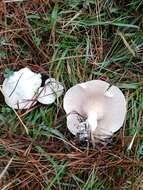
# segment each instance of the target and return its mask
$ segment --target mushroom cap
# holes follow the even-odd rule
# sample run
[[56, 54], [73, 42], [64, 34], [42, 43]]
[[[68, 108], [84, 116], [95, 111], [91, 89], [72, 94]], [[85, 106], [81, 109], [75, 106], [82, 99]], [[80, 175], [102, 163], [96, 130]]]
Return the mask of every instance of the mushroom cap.
[[15, 109], [28, 109], [37, 102], [34, 98], [38, 89], [41, 85], [42, 81], [41, 79], [41, 75], [33, 72], [28, 68], [26, 67], [27, 68], [23, 68], [18, 71], [14, 72], [10, 77], [5, 79], [2, 86], [2, 91], [5, 98], [5, 101], [7, 105]]
[[[114, 132], [118, 131], [123, 124], [125, 118], [126, 112], [126, 101], [124, 96], [122, 92], [118, 87], [114, 86], [110, 86], [110, 84], [104, 81], [100, 80], [91, 80], [93, 81], [89, 81], [82, 83], [78, 84], [69, 89], [66, 93], [64, 97], [64, 101], [63, 103], [64, 109], [67, 114], [67, 126], [70, 131], [76, 136], [79, 130], [79, 125], [81, 122], [79, 119], [79, 115], [85, 119], [92, 113], [92, 118], [94, 112], [97, 119], [97, 127], [95, 127], [94, 135], [98, 138], [101, 139], [110, 137]], [[77, 113], [79, 114], [74, 114]]]
[[40, 88], [39, 88], [38, 92], [39, 96], [38, 94], [38, 99], [37, 99], [40, 103], [45, 104], [53, 104], [51, 103], [55, 102], [56, 98], [60, 97], [62, 94], [64, 90], [64, 88], [61, 84], [61, 83], [57, 81], [53, 78], [50, 78], [45, 81], [45, 86]]

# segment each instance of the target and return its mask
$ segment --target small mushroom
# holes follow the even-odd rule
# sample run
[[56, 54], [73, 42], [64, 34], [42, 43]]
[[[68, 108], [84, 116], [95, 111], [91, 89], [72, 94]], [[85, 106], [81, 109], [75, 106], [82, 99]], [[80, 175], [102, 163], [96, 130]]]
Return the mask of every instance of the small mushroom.
[[121, 90], [117, 87], [112, 85], [111, 87], [109, 83], [101, 80], [92, 80], [82, 83], [78, 84], [69, 89], [66, 93], [64, 97], [64, 101], [63, 103], [64, 109], [67, 115], [67, 126], [71, 133], [75, 135], [79, 135], [80, 140], [87, 140], [91, 139], [93, 141], [96, 139], [104, 140], [110, 137], [117, 131], [122, 127], [125, 118], [126, 112], [126, 101], [124, 96]]
[[56, 98], [60, 97], [62, 94], [64, 90], [64, 88], [61, 84], [61, 83], [57, 81], [53, 78], [50, 78], [45, 81], [45, 86], [40, 88], [39, 87], [38, 93], [38, 97], [37, 99], [40, 103], [45, 104], [53, 104], [51, 103], [55, 102]]
[[10, 77], [5, 79], [2, 86], [2, 92], [5, 98], [5, 101], [7, 105], [15, 109], [28, 109], [37, 102], [35, 99], [37, 90], [41, 85], [42, 81], [41, 78], [41, 74], [39, 74], [32, 72], [29, 68], [25, 67], [27, 68], [23, 68], [18, 71], [14, 72]]

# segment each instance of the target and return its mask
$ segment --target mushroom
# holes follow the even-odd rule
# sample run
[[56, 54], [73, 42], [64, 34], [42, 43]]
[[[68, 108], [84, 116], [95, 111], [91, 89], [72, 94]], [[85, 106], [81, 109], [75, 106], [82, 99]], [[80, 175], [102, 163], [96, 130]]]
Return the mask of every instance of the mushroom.
[[40, 103], [45, 104], [53, 104], [51, 103], [55, 102], [56, 98], [60, 97], [62, 94], [64, 90], [64, 88], [61, 84], [61, 83], [57, 81], [53, 78], [50, 78], [45, 81], [45, 86], [40, 88], [39, 87], [38, 93], [38, 97], [37, 99]]
[[105, 139], [110, 137], [117, 131], [122, 127], [125, 118], [126, 112], [126, 101], [124, 96], [122, 92], [119, 88], [104, 81], [100, 80], [93, 80], [78, 84], [70, 88], [66, 93], [64, 97], [64, 101], [63, 103], [64, 109], [67, 115], [67, 126], [70, 132], [74, 135], [79, 135], [80, 140], [88, 140], [91, 138], [92, 142], [95, 142], [95, 139], [105, 140]]
[[6, 104], [11, 107], [15, 109], [28, 109], [37, 102], [35, 99], [37, 90], [41, 85], [42, 81], [41, 78], [41, 74], [39, 74], [32, 72], [29, 68], [25, 67], [27, 68], [23, 68], [18, 71], [14, 72], [10, 77], [5, 79], [2, 86], [2, 92], [4, 96]]

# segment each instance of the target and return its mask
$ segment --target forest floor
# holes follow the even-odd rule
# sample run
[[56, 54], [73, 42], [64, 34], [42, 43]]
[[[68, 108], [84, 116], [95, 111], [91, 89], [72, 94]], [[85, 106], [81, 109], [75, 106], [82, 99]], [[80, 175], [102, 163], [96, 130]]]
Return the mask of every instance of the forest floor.
[[[17, 110], [15, 112], [5, 104], [2, 94], [0, 96], [0, 190], [7, 190], [103, 190], [139, 190], [143, 189], [143, 114], [143, 10], [143, 0], [116, 1], [110, 0], [45, 0], [2, 0], [0, 3], [0, 86], [3, 81], [10, 73], [24, 67], [29, 67], [31, 70], [42, 74], [43, 78], [51, 77], [55, 78], [64, 84], [65, 91], [77, 83], [94, 79], [101, 79], [118, 86], [122, 90], [126, 97], [128, 108], [126, 119], [123, 128], [115, 135], [111, 144], [106, 146], [100, 145], [87, 147], [78, 143], [75, 137], [70, 134], [66, 127], [66, 116], [62, 104], [63, 96], [55, 103], [49, 106], [44, 106], [37, 104], [29, 110], [23, 111]], [[29, 132], [27, 135], [23, 123], [27, 128]]]

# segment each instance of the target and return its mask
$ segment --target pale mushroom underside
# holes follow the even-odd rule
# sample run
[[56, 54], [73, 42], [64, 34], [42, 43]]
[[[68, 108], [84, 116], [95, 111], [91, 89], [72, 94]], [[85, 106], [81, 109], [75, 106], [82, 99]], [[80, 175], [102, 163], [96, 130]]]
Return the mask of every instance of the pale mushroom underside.
[[93, 80], [84, 83], [78, 84], [69, 89], [66, 93], [64, 99], [64, 108], [67, 115], [67, 126], [71, 132], [75, 135], [79, 134], [81, 120], [83, 121], [88, 120], [89, 113], [92, 113], [92, 116], [91, 121], [93, 126], [94, 124], [94, 114], [95, 112], [95, 117], [97, 117], [97, 127], [91, 126], [96, 129], [92, 132], [94, 136], [100, 139], [102, 139], [107, 138], [112, 136], [114, 132], [118, 131], [123, 124], [125, 118], [126, 112], [126, 101], [124, 96], [122, 92], [118, 87], [114, 86], [110, 86], [110, 84], [104, 81], [100, 80]]

